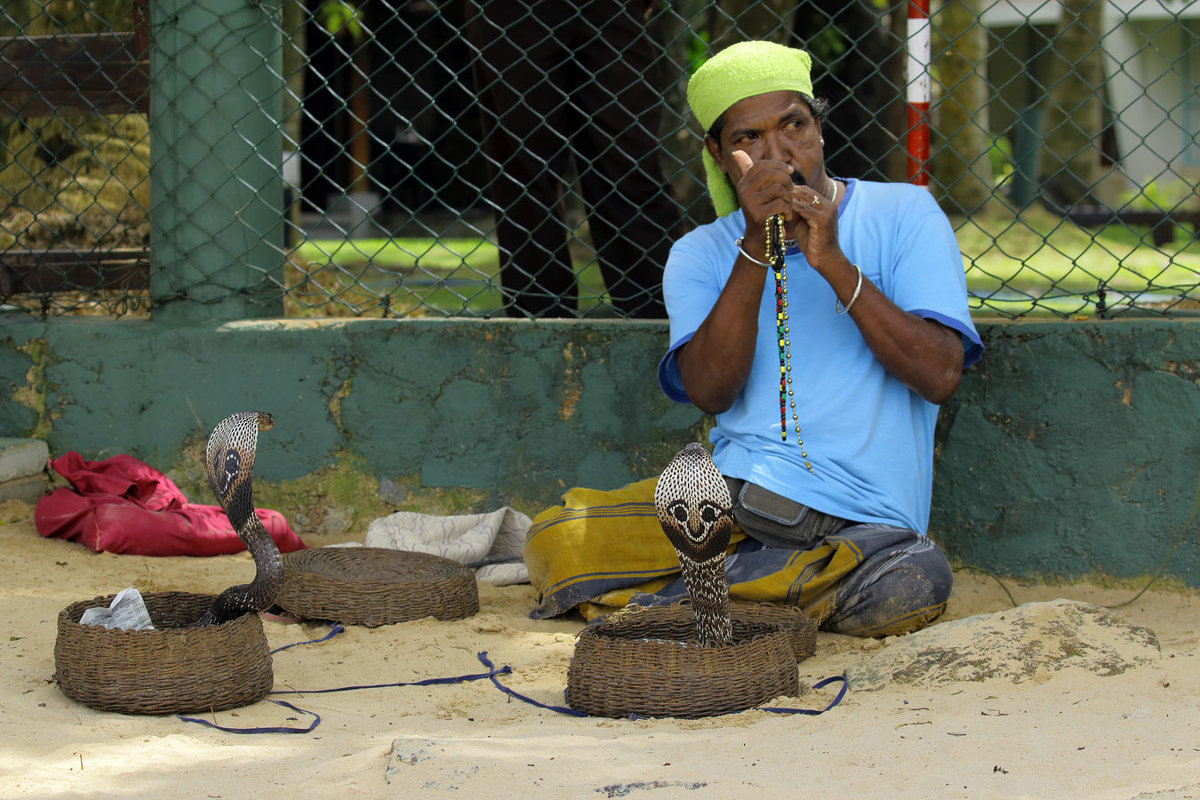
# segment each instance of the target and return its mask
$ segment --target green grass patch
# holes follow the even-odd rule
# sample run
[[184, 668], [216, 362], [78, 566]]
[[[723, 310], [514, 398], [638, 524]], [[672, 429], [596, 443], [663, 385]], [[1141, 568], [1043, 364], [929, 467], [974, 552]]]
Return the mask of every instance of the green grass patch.
[[1103, 285], [1110, 306], [1132, 303], [1152, 309], [1162, 297], [1179, 298], [1193, 294], [1200, 283], [1200, 244], [1187, 226], [1177, 226], [1174, 240], [1160, 248], [1153, 244], [1147, 227], [1116, 224], [1097, 229], [1085, 229], [1040, 209], [1030, 209], [1018, 215], [998, 204], [982, 213], [955, 220], [956, 232], [964, 261], [968, 287], [983, 313], [997, 312], [1012, 316], [1033, 313], [1068, 315], [1092, 309], [1099, 290]]
[[478, 238], [453, 237], [436, 239], [428, 238], [378, 238], [345, 240], [335, 239], [305, 241], [294, 253], [308, 263], [336, 263], [343, 266], [372, 266], [382, 270], [413, 271], [420, 269], [450, 271], [462, 269], [480, 275], [494, 275], [498, 261], [498, 248], [486, 239]]
[[[1019, 214], [998, 202], [981, 213], [954, 220], [974, 312], [982, 314], [1074, 316], [1094, 314], [1101, 286], [1109, 312], [1169, 307], [1194, 294], [1200, 284], [1200, 246], [1190, 228], [1178, 225], [1174, 240], [1161, 248], [1152, 244], [1149, 229], [1116, 224], [1091, 231], [1035, 207]], [[290, 315], [495, 316], [503, 313], [499, 274], [499, 252], [495, 244], [481, 237], [307, 240], [292, 253], [289, 280]], [[573, 246], [581, 316], [614, 316], [597, 262], [586, 245], [578, 242]]]
[[[302, 316], [386, 313], [395, 316], [495, 316], [503, 313], [503, 298], [500, 288], [499, 251], [495, 244], [483, 238], [449, 237], [445, 238], [384, 238], [345, 240], [309, 240], [300, 245], [290, 256], [289, 313]], [[590, 317], [616, 316], [607, 298], [599, 265], [585, 253], [576, 253], [575, 267], [577, 276], [580, 315]]]

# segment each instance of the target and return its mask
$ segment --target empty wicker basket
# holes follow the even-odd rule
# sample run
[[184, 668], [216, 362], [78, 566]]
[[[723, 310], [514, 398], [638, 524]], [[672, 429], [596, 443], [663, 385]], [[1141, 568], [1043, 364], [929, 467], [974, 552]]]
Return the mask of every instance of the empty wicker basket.
[[327, 620], [372, 627], [428, 617], [444, 620], [457, 620], [473, 615], [479, 611], [478, 589], [473, 570], [453, 560], [425, 553], [366, 547], [330, 547], [297, 551], [284, 556], [285, 580], [275, 602], [285, 610], [301, 618]]
[[639, 716], [696, 718], [742, 711], [781, 695], [795, 695], [799, 688], [795, 656], [789, 635], [776, 623], [733, 617], [734, 642], [723, 646], [701, 646], [695, 639], [694, 616], [689, 608], [678, 606], [667, 608], [652, 608], [616, 615], [584, 629], [579, 636], [568, 673], [567, 702], [574, 709], [596, 716], [616, 717]]
[[274, 680], [270, 653], [259, 616], [250, 613], [219, 625], [197, 628], [178, 627], [193, 623], [215, 601], [212, 595], [171, 592], [143, 594], [155, 630], [117, 630], [78, 623], [86, 609], [111, 603], [113, 595], [74, 603], [58, 614], [55, 660], [57, 682], [65, 695], [94, 709], [136, 714], [164, 714], [236, 708], [257, 702], [271, 690]]

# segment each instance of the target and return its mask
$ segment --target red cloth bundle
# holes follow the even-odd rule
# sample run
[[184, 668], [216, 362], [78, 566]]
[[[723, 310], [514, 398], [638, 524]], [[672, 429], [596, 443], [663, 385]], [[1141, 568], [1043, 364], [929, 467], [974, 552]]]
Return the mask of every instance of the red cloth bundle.
[[[102, 461], [89, 462], [73, 451], [49, 462], [51, 467], [70, 482], [73, 488], [60, 488], [43, 496], [35, 508], [35, 525], [40, 535], [79, 541], [94, 551], [150, 556], [209, 556], [236, 553], [246, 549], [220, 506], [194, 504], [160, 471], [129, 455], [118, 455]], [[279, 511], [255, 510], [268, 533], [283, 553], [306, 548]]]

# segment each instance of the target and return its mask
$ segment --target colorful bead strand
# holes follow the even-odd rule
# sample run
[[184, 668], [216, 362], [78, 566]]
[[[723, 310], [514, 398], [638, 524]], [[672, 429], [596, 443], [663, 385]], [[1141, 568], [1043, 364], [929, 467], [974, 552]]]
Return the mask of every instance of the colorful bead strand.
[[801, 431], [792, 383], [790, 356], [790, 332], [788, 306], [787, 281], [784, 254], [784, 223], [781, 215], [775, 215], [766, 220], [767, 259], [771, 263], [775, 278], [776, 310], [776, 334], [780, 366], [780, 412], [782, 441], [787, 441], [787, 408], [790, 403], [798, 443], [805, 466], [811, 473], [815, 472], [808, 458]]

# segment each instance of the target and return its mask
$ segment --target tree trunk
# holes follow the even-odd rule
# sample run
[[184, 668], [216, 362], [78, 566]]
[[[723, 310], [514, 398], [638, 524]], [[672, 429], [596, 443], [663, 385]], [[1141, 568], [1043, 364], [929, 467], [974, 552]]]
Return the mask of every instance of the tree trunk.
[[899, 59], [898, 76], [889, 60], [897, 51], [903, 56], [904, 33], [897, 40], [883, 24], [889, 9], [880, 7], [872, 0], [807, 0], [794, 16], [795, 46], [804, 48], [812, 56], [814, 96], [827, 98], [831, 104], [829, 117], [823, 129], [827, 167], [831, 175], [872, 180], [887, 180], [889, 152], [895, 149], [896, 133], [903, 125], [890, 126], [889, 111], [896, 104], [903, 118], [904, 109], [895, 87], [903, 85], [904, 59]]
[[891, 4], [888, 16], [890, 23], [889, 38], [895, 45], [890, 55], [881, 67], [891, 86], [895, 88], [894, 95], [885, 112], [887, 130], [892, 132], [891, 146], [887, 153], [886, 168], [887, 179], [898, 182], [906, 180], [908, 159], [902, 137], [907, 125], [907, 105], [903, 88], [906, 84], [907, 60], [905, 41], [907, 34], [907, 0], [896, 0]]
[[282, 107], [283, 156], [284, 160], [283, 170], [285, 205], [285, 245], [298, 242], [299, 237], [292, 234], [299, 230], [300, 212], [300, 157], [303, 115], [302, 108], [305, 86], [305, 65], [307, 49], [306, 25], [308, 16], [304, 0], [285, 0], [282, 11], [282, 71], [285, 83]]
[[932, 14], [934, 37], [931, 57], [936, 96], [933, 100], [931, 111], [932, 140], [931, 178], [943, 193], [941, 198], [950, 210], [966, 214], [982, 206], [992, 196], [992, 173], [987, 154], [991, 143], [986, 114], [988, 91], [985, 73], [987, 46], [986, 30], [981, 21], [981, 0], [948, 0]]
[[676, 199], [683, 210], [688, 227], [712, 220], [712, 211], [705, 198], [706, 189], [705, 178], [700, 158], [703, 136], [687, 105], [686, 88], [691, 72], [691, 60], [704, 46], [700, 36], [707, 0], [683, 0], [672, 4], [672, 9], [655, 15], [650, 32], [662, 44], [666, 53], [664, 71], [662, 135], [663, 139], [662, 166], [667, 181], [671, 183]]
[[1100, 38], [1103, 0], [1062, 0], [1059, 25], [1053, 51], [1049, 53], [1047, 76], [1049, 102], [1044, 115], [1044, 149], [1040, 175], [1055, 202], [1064, 205], [1096, 203], [1093, 193], [1103, 176], [1099, 139], [1102, 127], [1101, 93], [1103, 89], [1103, 68]]
[[307, 57], [307, 26], [308, 14], [303, 0], [285, 0], [282, 12], [282, 34], [283, 38], [282, 71], [286, 87], [283, 99], [282, 120], [285, 153], [299, 151], [303, 116], [301, 110], [305, 87], [305, 75], [304, 68]]

